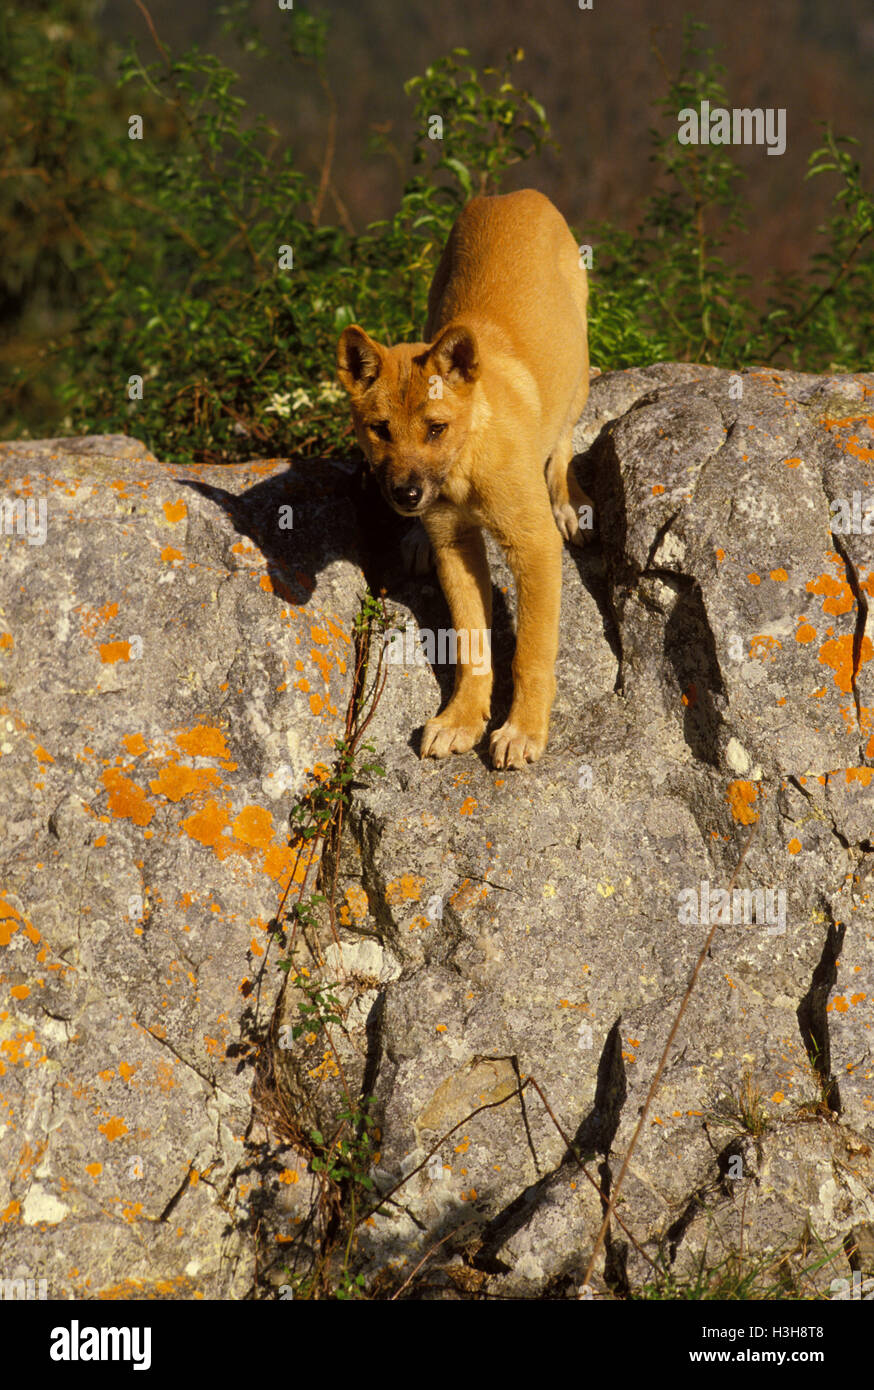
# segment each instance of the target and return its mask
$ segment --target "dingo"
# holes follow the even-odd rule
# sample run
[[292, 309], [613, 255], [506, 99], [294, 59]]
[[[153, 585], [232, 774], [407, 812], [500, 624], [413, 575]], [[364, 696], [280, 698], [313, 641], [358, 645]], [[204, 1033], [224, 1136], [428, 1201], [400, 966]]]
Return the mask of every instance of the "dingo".
[[[571, 471], [572, 431], [588, 396], [587, 280], [574, 239], [558, 210], [540, 192], [525, 190], [504, 196], [474, 198], [456, 219], [430, 288], [425, 343], [381, 346], [356, 324], [345, 329], [338, 343], [338, 376], [349, 395], [356, 436], [389, 504], [402, 515], [422, 518], [457, 632], [491, 628], [491, 584], [481, 527], [486, 527], [504, 549], [516, 583], [518, 611], [513, 700], [507, 722], [491, 734], [490, 753], [495, 768], [519, 768], [539, 757], [545, 748], [555, 687], [561, 584], [561, 536], [582, 544], [577, 509], [588, 501]], [[464, 753], [478, 743], [490, 715], [492, 675], [463, 662], [456, 667], [454, 692], [444, 711], [425, 723], [421, 757]]]

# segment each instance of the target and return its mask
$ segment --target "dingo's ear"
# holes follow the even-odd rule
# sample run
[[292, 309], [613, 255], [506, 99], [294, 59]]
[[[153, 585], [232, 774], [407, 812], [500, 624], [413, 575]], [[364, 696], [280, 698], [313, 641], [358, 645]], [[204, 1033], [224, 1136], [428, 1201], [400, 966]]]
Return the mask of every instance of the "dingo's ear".
[[478, 378], [480, 371], [478, 347], [475, 336], [471, 330], [463, 325], [455, 325], [449, 324], [431, 348], [429, 354], [439, 373], [451, 386], [470, 385]]
[[379, 344], [370, 338], [364, 330], [357, 325], [351, 325], [344, 330], [338, 342], [337, 357], [338, 378], [349, 395], [357, 395], [368, 389], [379, 375], [382, 367], [382, 350]]

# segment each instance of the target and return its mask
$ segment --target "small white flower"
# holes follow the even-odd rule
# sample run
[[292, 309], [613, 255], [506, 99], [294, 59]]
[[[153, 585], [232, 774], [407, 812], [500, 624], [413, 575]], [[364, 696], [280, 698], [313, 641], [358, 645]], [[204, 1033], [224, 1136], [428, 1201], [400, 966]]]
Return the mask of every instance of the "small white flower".
[[323, 379], [319, 384], [318, 401], [328, 404], [334, 404], [343, 399], [346, 393], [339, 384], [328, 379]]
[[301, 409], [311, 407], [312, 405], [312, 400], [307, 391], [302, 388], [298, 388], [292, 393], [291, 402], [292, 410], [297, 411]]
[[289, 393], [275, 393], [271, 398], [270, 402], [265, 408], [265, 413], [274, 413], [283, 418], [287, 418], [291, 414], [289, 404], [290, 397]]

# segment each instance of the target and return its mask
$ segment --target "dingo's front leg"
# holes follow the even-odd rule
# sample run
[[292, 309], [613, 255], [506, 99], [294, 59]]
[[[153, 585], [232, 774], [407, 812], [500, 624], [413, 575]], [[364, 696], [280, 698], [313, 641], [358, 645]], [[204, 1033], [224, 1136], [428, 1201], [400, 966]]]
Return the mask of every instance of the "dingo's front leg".
[[473, 748], [482, 735], [489, 717], [492, 686], [491, 645], [491, 584], [482, 533], [478, 527], [465, 527], [450, 511], [436, 508], [424, 518], [434, 554], [437, 571], [450, 609], [456, 645], [455, 691], [445, 709], [425, 724], [420, 751], [421, 757], [444, 757], [452, 753], [464, 753]]
[[491, 734], [490, 753], [495, 768], [521, 768], [539, 758], [546, 746], [551, 708], [555, 693], [554, 670], [558, 647], [561, 583], [562, 542], [555, 524], [546, 490], [541, 487], [526, 499], [529, 504], [514, 530], [498, 538], [502, 542], [516, 582], [518, 616], [516, 650], [513, 663], [514, 697], [507, 722]]

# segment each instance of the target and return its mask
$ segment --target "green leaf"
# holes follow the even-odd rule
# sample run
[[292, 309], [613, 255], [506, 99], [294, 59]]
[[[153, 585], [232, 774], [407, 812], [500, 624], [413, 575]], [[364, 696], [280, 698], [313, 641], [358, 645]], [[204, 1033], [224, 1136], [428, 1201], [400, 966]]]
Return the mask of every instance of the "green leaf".
[[466, 166], [459, 160], [453, 157], [444, 157], [442, 163], [453, 171], [456, 175], [465, 193], [468, 197], [472, 196], [472, 185], [469, 172]]

